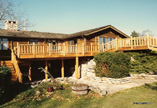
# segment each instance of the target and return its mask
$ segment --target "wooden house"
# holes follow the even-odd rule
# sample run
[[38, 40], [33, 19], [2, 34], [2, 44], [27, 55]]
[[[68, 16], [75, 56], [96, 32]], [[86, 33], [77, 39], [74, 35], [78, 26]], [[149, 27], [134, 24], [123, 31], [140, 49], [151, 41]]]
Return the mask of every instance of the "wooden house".
[[43, 32], [29, 31], [15, 31], [17, 30], [12, 31], [8, 30], [0, 29], [0, 65], [5, 65], [10, 67], [12, 72], [12, 80], [22, 82], [27, 79], [31, 81], [36, 79], [43, 78], [47, 79], [49, 77], [37, 69], [40, 67], [42, 67], [49, 71], [53, 76], [58, 77], [71, 76], [73, 71], [75, 71], [76, 78], [80, 78], [78, 68], [81, 63], [81, 59], [87, 59], [88, 57], [92, 57], [96, 54], [101, 52], [112, 51], [110, 52], [119, 51], [142, 50], [157, 50], [157, 38], [153, 38], [149, 36], [145, 37], [141, 37], [135, 38], [130, 37], [125, 34], [111, 25], [106, 26], [97, 28], [83, 31], [71, 34], [47, 33]]

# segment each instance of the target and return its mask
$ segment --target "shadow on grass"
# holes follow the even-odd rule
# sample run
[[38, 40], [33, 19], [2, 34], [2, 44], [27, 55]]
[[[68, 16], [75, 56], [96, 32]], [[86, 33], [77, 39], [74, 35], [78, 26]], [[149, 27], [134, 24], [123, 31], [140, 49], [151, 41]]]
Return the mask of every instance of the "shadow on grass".
[[157, 83], [152, 84], [154, 85], [150, 84], [145, 84], [145, 86], [144, 87], [149, 89], [156, 90], [157, 92]]
[[14, 84], [10, 84], [6, 89], [7, 90], [5, 94], [2, 96], [0, 100], [1, 100], [0, 102], [0, 106], [1, 105], [5, 103], [8, 102], [14, 98], [20, 93], [29, 89], [30, 87], [30, 85], [28, 84], [12, 83]]

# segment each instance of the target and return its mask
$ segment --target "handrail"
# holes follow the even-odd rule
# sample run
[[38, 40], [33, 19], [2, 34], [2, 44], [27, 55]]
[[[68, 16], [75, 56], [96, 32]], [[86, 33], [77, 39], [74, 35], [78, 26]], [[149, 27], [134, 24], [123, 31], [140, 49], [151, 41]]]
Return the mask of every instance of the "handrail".
[[16, 55], [14, 54], [14, 50], [12, 48], [12, 51], [11, 56], [12, 54], [11, 59], [16, 72], [19, 82], [22, 83], [22, 74], [20, 70], [19, 66], [16, 59]]
[[116, 51], [121, 50], [127, 48], [131, 48], [128, 50], [131, 50], [138, 47], [145, 47], [149, 49], [156, 47], [157, 47], [157, 38], [152, 37], [148, 36], [144, 36], [146, 37], [139, 37], [121, 38], [117, 38], [104, 44], [92, 44], [92, 43], [87, 45], [84, 43], [76, 45], [65, 45], [65, 43], [62, 44], [64, 45], [60, 45], [44, 44], [40, 45], [38, 44], [34, 44], [34, 43], [30, 45], [31, 44], [17, 44], [17, 50], [15, 50], [18, 57], [21, 55], [19, 54], [33, 54], [35, 56], [39, 54], [49, 55], [49, 56], [53, 54], [63, 55], [63, 56], [75, 54], [77, 55], [80, 54], [84, 55], [85, 54], [89, 54], [93, 55], [94, 53], [110, 51]]

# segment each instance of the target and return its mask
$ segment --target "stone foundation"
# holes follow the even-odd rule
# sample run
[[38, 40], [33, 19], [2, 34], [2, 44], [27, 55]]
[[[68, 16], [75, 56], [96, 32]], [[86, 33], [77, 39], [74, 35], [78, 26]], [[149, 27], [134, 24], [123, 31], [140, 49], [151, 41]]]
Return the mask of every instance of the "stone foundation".
[[104, 83], [115, 84], [122, 84], [127, 83], [131, 81], [131, 77], [119, 78], [114, 78], [100, 77], [96, 77], [94, 67], [95, 69], [96, 64], [93, 59], [91, 60], [86, 63], [81, 65], [81, 76], [82, 74], [81, 79], [85, 80], [92, 81], [100, 83]]

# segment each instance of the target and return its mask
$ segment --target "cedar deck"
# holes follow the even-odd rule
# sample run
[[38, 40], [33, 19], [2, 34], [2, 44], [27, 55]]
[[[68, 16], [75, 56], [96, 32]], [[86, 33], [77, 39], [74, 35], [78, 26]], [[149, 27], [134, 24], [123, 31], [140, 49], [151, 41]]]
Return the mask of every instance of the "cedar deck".
[[104, 52], [124, 51], [137, 50], [153, 50], [157, 51], [157, 38], [155, 38], [147, 36], [148, 37], [124, 38], [123, 39], [121, 38], [119, 39], [117, 38], [114, 40], [104, 44], [98, 44], [96, 45], [91, 43], [90, 45], [85, 45], [85, 43], [83, 43], [80, 45], [68, 45], [66, 46], [63, 42], [63, 45], [59, 45], [45, 44], [41, 45], [31, 44], [33, 45], [27, 44], [17, 44], [17, 47], [14, 48], [15, 55], [17, 56], [17, 59], [24, 59], [43, 58], [59, 58], [74, 57], [79, 56], [77, 57], [88, 56], [93, 56], [97, 54], [97, 53]]

